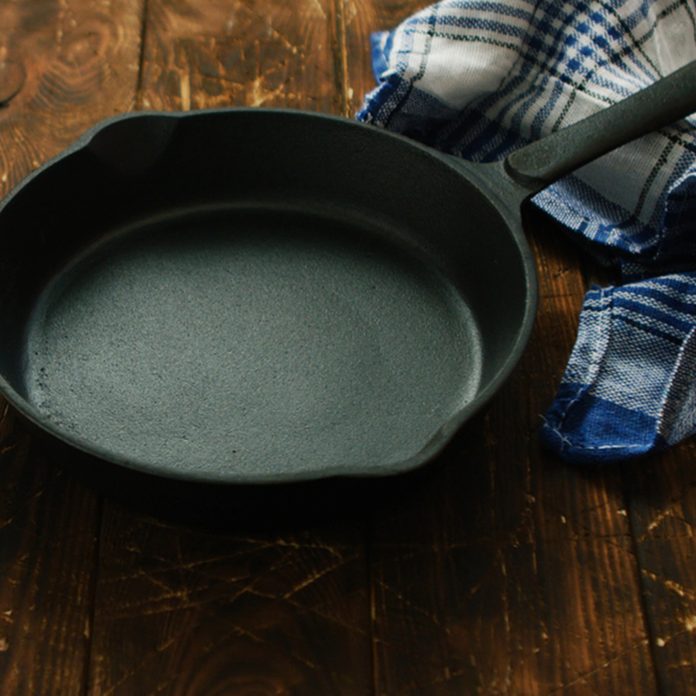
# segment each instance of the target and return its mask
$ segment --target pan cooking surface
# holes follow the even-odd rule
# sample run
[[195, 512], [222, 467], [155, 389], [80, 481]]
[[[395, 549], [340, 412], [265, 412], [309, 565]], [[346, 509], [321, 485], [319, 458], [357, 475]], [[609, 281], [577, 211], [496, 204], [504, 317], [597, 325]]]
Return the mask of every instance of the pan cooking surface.
[[229, 210], [223, 213], [189, 213], [143, 222], [105, 238], [61, 270], [45, 288], [29, 322], [24, 386], [32, 404], [59, 428], [94, 443], [114, 457], [135, 461], [152, 471], [174, 475], [198, 471], [212, 478], [233, 480], [236, 474], [262, 479], [376, 467], [410, 458], [426, 445], [443, 423], [475, 395], [482, 369], [479, 334], [468, 307], [443, 277], [411, 254], [358, 225], [313, 214], [255, 210]]

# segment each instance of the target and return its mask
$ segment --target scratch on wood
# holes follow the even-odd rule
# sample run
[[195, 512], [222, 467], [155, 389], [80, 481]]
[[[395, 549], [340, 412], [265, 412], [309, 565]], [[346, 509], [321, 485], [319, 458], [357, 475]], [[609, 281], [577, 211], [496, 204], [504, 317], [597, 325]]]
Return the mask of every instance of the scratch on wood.
[[671, 516], [673, 511], [671, 505], [663, 510], [648, 524], [644, 533], [639, 537], [638, 541], [640, 542], [645, 541], [652, 531], [656, 529], [667, 517]]
[[188, 588], [184, 588], [183, 590], [178, 590], [162, 580], [155, 577], [154, 573], [148, 573], [141, 569], [140, 568], [138, 575], [150, 582], [165, 593], [162, 597], [175, 598], [179, 598], [187, 602], [190, 598]]
[[[180, 564], [172, 560], [171, 556], [165, 556], [154, 553], [151, 554], [153, 559], [161, 563], [169, 570], [182, 570], [197, 568], [200, 566], [220, 561], [227, 561], [255, 553], [260, 550], [274, 547], [272, 543], [265, 543], [257, 542], [257, 547], [252, 547], [242, 548], [233, 552], [210, 556]], [[235, 545], [238, 543], [237, 538], [229, 540]], [[172, 528], [178, 532], [181, 528]]]
[[[219, 597], [215, 596], [201, 599], [193, 596], [190, 588], [186, 587], [179, 589], [171, 587], [165, 583], [157, 580], [149, 574], [141, 571], [132, 575], [129, 579], [136, 579], [140, 577], [150, 581], [157, 587], [165, 591], [157, 597], [121, 604], [108, 614], [112, 618], [117, 619], [137, 615], [153, 615], [204, 607], [219, 601]], [[227, 598], [227, 603], [231, 603], [247, 590], [250, 585], [245, 585], [239, 592]], [[201, 587], [196, 589], [197, 596], [211, 588]], [[227, 582], [231, 581], [226, 578], [219, 578]], [[246, 576], [235, 580], [247, 579]], [[175, 604], [169, 601], [175, 599]], [[258, 577], [251, 581], [256, 582]]]
[[[504, 579], [502, 585], [502, 591], [501, 595], [502, 603], [502, 609], [507, 647], [506, 651], [509, 655], [511, 646], [510, 641], [512, 632], [511, 629], [509, 599], [508, 594], [507, 573], [507, 569], [503, 552], [498, 549], [498, 554], [500, 565], [501, 573]], [[512, 682], [512, 662], [508, 657], [506, 668], [504, 687], [504, 693], [509, 693]]]
[[243, 5], [246, 10], [251, 16], [264, 22], [270, 35], [280, 41], [293, 55], [298, 53], [298, 47], [294, 44], [283, 34], [276, 28], [272, 24], [269, 17], [255, 10], [253, 6], [247, 2], [244, 2]]
[[463, 669], [457, 670], [453, 670], [448, 667], [444, 667], [442, 676], [437, 677], [431, 682], [431, 686], [441, 686], [461, 677], [467, 676], [468, 670]]
[[284, 85], [282, 84], [275, 89], [271, 90], [266, 90], [263, 85], [264, 76], [260, 75], [251, 82], [251, 92], [248, 104], [255, 107], [261, 106], [266, 102], [284, 93]]
[[59, 52], [61, 50], [64, 36], [63, 26], [64, 26], [66, 14], [69, 10], [66, 0], [59, 0], [58, 6], [59, 8], [56, 19], [55, 44]]
[[646, 637], [636, 642], [630, 645], [625, 649], [610, 658], [591, 670], [577, 674], [576, 678], [557, 687], [555, 687], [546, 693], [546, 696], [551, 696], [562, 691], [566, 691], [571, 687], [583, 682], [589, 689], [593, 688], [587, 683], [587, 679], [599, 673], [619, 660], [623, 659], [629, 654], [637, 649], [647, 645], [648, 641]]
[[[257, 549], [243, 549], [238, 552], [218, 555], [179, 564], [168, 558], [152, 555], [153, 559], [163, 564], [162, 567], [149, 570], [148, 577], [157, 574], [166, 574], [175, 571], [185, 571], [192, 570], [203, 573], [202, 568], [208, 565], [234, 561], [269, 547], [264, 546]], [[141, 578], [143, 573], [141, 568], [105, 578], [102, 582], [109, 583], [116, 583]], [[246, 579], [249, 575], [245, 574], [233, 579], [226, 573], [224, 577], [225, 581]], [[210, 573], [208, 577], [214, 579], [218, 577]], [[130, 552], [133, 548], [125, 548]]]
[[255, 578], [233, 595], [226, 599], [227, 603], [232, 603], [245, 594], [272, 600], [283, 600], [295, 608], [311, 613], [353, 632], [363, 635], [364, 631], [343, 621], [336, 617], [322, 612], [316, 606], [306, 606], [296, 601], [295, 597], [286, 597], [280, 596], [259, 590], [255, 585], [264, 575], [275, 570], [283, 564], [289, 556], [289, 553], [259, 576]]
[[[566, 520], [563, 524], [571, 529], [571, 533], [557, 540], [545, 539], [545, 544], [553, 541], [568, 542], [572, 541], [577, 542], [596, 542], [600, 541], [624, 553], [633, 554], [633, 550], [632, 546], [629, 542], [630, 538], [630, 533], [627, 529], [619, 531], [600, 532], [576, 517], [575, 514], [569, 525], [567, 517], [551, 504], [546, 503], [545, 507], [548, 508], [549, 512], [553, 511], [558, 513], [560, 517]], [[584, 509], [584, 511], [597, 509], [606, 505], [602, 505]], [[625, 540], [626, 543], [616, 543]]]
[[373, 581], [373, 569], [368, 560], [367, 570], [368, 572], [368, 595], [370, 618], [368, 629], [368, 633], [370, 640], [370, 659], [372, 676], [372, 688], [373, 694], [378, 694], [380, 690], [381, 671], [380, 648], [380, 640], [377, 634], [378, 629], [377, 618], [376, 595], [376, 587]]
[[332, 0], [334, 11], [334, 29], [336, 38], [334, 54], [335, 78], [339, 101], [339, 110], [342, 115], [347, 117], [351, 115], [352, 108], [351, 103], [353, 91], [349, 84], [348, 56], [346, 30], [345, 5], [345, 0]]
[[381, 579], [377, 579], [377, 584], [386, 591], [392, 594], [405, 606], [415, 611], [431, 620], [435, 625], [440, 626], [442, 625], [439, 619], [434, 614], [429, 612], [425, 609], [415, 604], [406, 598], [397, 590], [391, 587]]
[[275, 38], [279, 39], [288, 50], [295, 56], [298, 52], [298, 47], [289, 40], [285, 35], [272, 25], [269, 20], [267, 25], [269, 33]]
[[692, 661], [686, 659], [679, 662], [672, 664], [667, 665], [665, 669], [669, 671], [672, 670], [682, 669], [686, 667], [690, 668], [694, 667]]
[[[365, 631], [357, 626], [354, 626], [336, 617], [321, 611], [316, 607], [303, 605], [292, 598], [288, 598], [284, 600], [295, 608], [301, 610], [306, 611], [310, 613], [345, 629], [352, 633], [362, 636], [365, 636]], [[377, 641], [387, 645], [386, 641]], [[258, 592], [259, 596], [268, 597], [267, 595], [262, 595]]]
[[236, 543], [246, 543], [254, 546], [254, 551], [258, 549], [266, 549], [275, 547], [296, 549], [297, 550], [323, 550], [337, 557], [341, 557], [341, 548], [350, 548], [339, 545], [331, 545], [319, 542], [305, 542], [292, 539], [286, 539], [280, 538], [268, 540], [242, 537], [234, 537], [233, 541]]
[[96, 691], [104, 696], [108, 696], [115, 693], [118, 689], [135, 676], [142, 669], [144, 665], [155, 657], [159, 655], [174, 644], [179, 636], [174, 636], [164, 641], [149, 651], [129, 670], [117, 681], [108, 688], [102, 691], [97, 686]]
[[148, 25], [149, 5], [149, 0], [142, 0], [142, 4], [141, 25], [137, 75], [135, 93], [135, 106], [138, 109], [150, 107], [149, 101], [144, 98], [142, 90], [145, 64], [147, 32]]
[[[137, 617], [150, 617], [160, 615], [172, 614], [193, 609], [199, 609], [219, 603], [219, 598], [214, 598], [209, 598], [198, 601], [189, 601], [186, 603], [167, 604], [163, 606], [158, 605], [150, 608], [141, 609], [133, 606], [124, 607], [124, 609], [136, 609], [136, 611], [131, 611], [115, 612], [107, 615], [109, 619], [121, 619]], [[161, 598], [156, 601], [163, 601], [168, 598]]]
[[[269, 644], [269, 640], [248, 629], [238, 625], [233, 625], [233, 629], [235, 629], [234, 635], [245, 637], [258, 644]], [[289, 653], [294, 659], [313, 670], [318, 671], [320, 666], [295, 652], [297, 651], [290, 650]]]
[[326, 12], [325, 11], [319, 0], [310, 0], [310, 4], [312, 4], [318, 11], [321, 17], [325, 19], [327, 18]]
[[696, 601], [696, 592], [695, 592], [672, 580], [661, 578], [655, 573], [646, 569], [642, 569], [642, 573], [651, 580], [661, 583], [665, 587], [681, 597], [692, 601]]
[[667, 644], [675, 639], [692, 632], [694, 627], [690, 628], [686, 626], [686, 622], [682, 622], [685, 624], [685, 628], [665, 637], [657, 637], [655, 641], [656, 645], [661, 648], [666, 646]]
[[191, 97], [190, 76], [188, 71], [183, 71], [180, 75], [180, 89], [181, 109], [184, 111], [190, 111], [191, 107]]
[[[293, 557], [292, 552], [287, 552], [261, 572], [252, 578], [240, 588], [226, 597], [226, 604], [230, 605], [246, 594], [254, 594], [256, 589], [255, 585], [260, 582], [263, 578], [275, 572], [284, 565], [291, 561]], [[140, 611], [141, 614], [150, 613], [157, 613], [197, 607], [217, 602], [216, 598], [209, 598], [198, 602], [193, 602], [189, 601], [187, 605], [183, 606], [180, 604], [173, 607], [169, 605], [164, 607], [160, 606], [153, 608], [153, 611]], [[163, 595], [158, 598], [157, 602], [164, 600], [175, 598], [181, 599], [181, 593], [176, 593], [172, 596]], [[140, 606], [147, 606], [148, 602], [139, 602], [120, 608], [123, 609], [130, 609]], [[274, 599], [279, 599], [279, 597], [268, 597]]]
[[350, 562], [355, 560], [359, 557], [355, 555], [345, 558], [343, 558], [338, 562], [326, 568], [316, 571], [299, 583], [291, 588], [288, 592], [283, 595], [283, 598], [286, 599], [296, 594], [302, 590], [318, 581], [318, 580], [335, 571]]

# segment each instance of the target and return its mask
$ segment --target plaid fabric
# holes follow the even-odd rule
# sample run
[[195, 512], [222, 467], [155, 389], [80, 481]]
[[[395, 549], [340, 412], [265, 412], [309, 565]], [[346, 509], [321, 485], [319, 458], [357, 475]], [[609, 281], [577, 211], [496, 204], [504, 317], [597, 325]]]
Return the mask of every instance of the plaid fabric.
[[[473, 161], [496, 161], [520, 146], [601, 110], [696, 58], [696, 4], [694, 0], [606, 0], [602, 2], [542, 0], [444, 0], [416, 14], [391, 31], [372, 36], [373, 67], [379, 86], [366, 97], [358, 119], [410, 136], [436, 148]], [[616, 150], [535, 195], [533, 204], [588, 242], [599, 258], [616, 263], [632, 282], [623, 286], [589, 291], [583, 308], [577, 341], [556, 398], [544, 420], [542, 441], [569, 459], [591, 461], [636, 456], [675, 442], [696, 431], [696, 389], [692, 381], [696, 318], [696, 273], [674, 273], [696, 268], [696, 121], [693, 117]]]

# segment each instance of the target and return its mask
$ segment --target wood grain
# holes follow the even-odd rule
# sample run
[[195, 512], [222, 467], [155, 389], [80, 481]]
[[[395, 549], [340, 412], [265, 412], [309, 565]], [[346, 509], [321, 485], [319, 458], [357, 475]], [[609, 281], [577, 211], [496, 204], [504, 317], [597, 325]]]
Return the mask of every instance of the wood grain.
[[[0, 660], [0, 694], [64, 696], [83, 694], [91, 625], [92, 582], [96, 566], [99, 499], [96, 493], [74, 476], [70, 464], [75, 454], [57, 446], [47, 446], [4, 403], [0, 403]], [[96, 3], [86, 0], [32, 0], [31, 2], [0, 2], [0, 196], [103, 116], [132, 107], [137, 82], [140, 28], [140, 0], [118, 0]]]
[[[0, 196], [4, 194], [30, 171], [61, 150], [101, 118], [133, 108], [138, 76], [142, 0], [103, 0], [97, 3], [86, 0], [37, 0], [30, 2], [7, 2], [0, 4], [0, 64], [5, 65], [0, 72], [0, 92], [5, 93], [4, 107], [0, 111], [0, 136], [4, 145], [0, 149]], [[24, 75], [18, 88], [18, 70]]]
[[324, 524], [320, 530], [284, 528], [281, 523], [272, 531], [260, 531], [238, 524], [239, 531], [195, 529], [188, 523], [141, 515], [108, 504], [105, 512], [94, 638], [91, 693], [98, 694], [208, 694], [285, 693], [347, 694], [366, 693], [369, 676], [369, 652], [366, 638], [365, 563], [351, 527]]
[[[370, 668], [363, 515], [356, 511], [347, 523], [328, 515], [317, 528], [299, 526], [294, 518], [311, 504], [312, 492], [301, 488], [256, 490], [254, 508], [242, 519], [220, 527], [220, 518], [241, 502], [234, 491], [217, 502], [222, 511], [215, 521], [216, 530], [196, 526], [196, 512], [190, 509], [191, 495], [185, 494], [178, 518], [141, 513], [105, 500], [90, 677], [90, 694], [150, 694], [361, 694], [369, 692]], [[304, 107], [330, 111], [339, 109], [329, 33], [329, 9], [322, 0], [289, 4], [274, 0], [195, 3], [182, 0], [149, 0], [139, 102], [144, 108], [187, 109], [233, 105]], [[278, 506], [296, 497], [292, 519], [278, 520]]]
[[696, 472], [693, 465], [696, 458], [696, 448], [693, 442], [687, 442], [667, 454], [644, 463], [628, 464], [624, 466], [629, 500], [629, 511], [639, 564], [645, 611], [648, 623], [660, 694], [692, 693], [696, 682], [696, 534]]
[[91, 596], [93, 573], [95, 569], [98, 520], [98, 500], [94, 493], [73, 479], [56, 449], [45, 450], [30, 431], [18, 421], [7, 405], [3, 404], [0, 425], [0, 598], [0, 693], [25, 696], [62, 694], [81, 695], [91, 627]]
[[185, 110], [236, 105], [301, 108], [336, 112], [337, 102], [328, 24], [327, 0], [302, 0], [297, 3], [283, 3], [276, 0], [210, 0], [203, 5], [192, 0], [149, 0], [148, 7], [142, 80], [138, 100], [142, 108]]

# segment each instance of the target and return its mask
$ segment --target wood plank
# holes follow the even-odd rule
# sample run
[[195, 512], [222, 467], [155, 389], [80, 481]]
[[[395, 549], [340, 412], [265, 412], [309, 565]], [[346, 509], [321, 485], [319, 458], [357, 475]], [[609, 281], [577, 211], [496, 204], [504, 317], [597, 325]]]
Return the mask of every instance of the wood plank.
[[[27, 695], [83, 694], [91, 625], [91, 591], [96, 558], [99, 496], [76, 475], [71, 465], [76, 454], [50, 441], [42, 440], [4, 402], [0, 404], [0, 644], [0, 694]], [[5, 2], [0, 8], [0, 196], [8, 192], [23, 176], [63, 148], [96, 120], [132, 106], [137, 79], [140, 26], [140, 0], [113, 0], [97, 4], [86, 0], [33, 0], [29, 2]]]
[[96, 495], [74, 478], [55, 447], [45, 447], [17, 418], [7, 404], [3, 404], [0, 425], [0, 580], [0, 693], [18, 695], [82, 694], [89, 641], [92, 576], [95, 569], [98, 520], [98, 500]]
[[[308, 486], [207, 490], [198, 499], [197, 487], [135, 480], [120, 487], [139, 493], [138, 505], [127, 494], [122, 505], [112, 492], [105, 501], [89, 691], [95, 695], [251, 693], [361, 694], [370, 692], [369, 628], [363, 512], [351, 505], [342, 521], [336, 514], [345, 490]], [[298, 107], [330, 111], [339, 109], [328, 28], [330, 11], [324, 0], [290, 4], [274, 0], [219, 0], [202, 5], [184, 0], [149, 0], [139, 104], [146, 108], [184, 110], [237, 104]], [[317, 513], [314, 521], [303, 514], [313, 510]]]
[[644, 604], [650, 630], [650, 636], [661, 694], [691, 693], [696, 683], [696, 476], [694, 469], [696, 443], [689, 441], [662, 456], [654, 457], [647, 461], [625, 465], [630, 517], [634, 533], [644, 595]]
[[[528, 222], [540, 276], [540, 309], [530, 346], [518, 370], [491, 407], [460, 436], [428, 478], [401, 483], [389, 506], [374, 510], [372, 544], [370, 548], [374, 626], [375, 694], [454, 694], [469, 693], [532, 694], [655, 693], [655, 683], [620, 475], [616, 470], [586, 471], [563, 465], [539, 449], [536, 436], [540, 415], [550, 403], [574, 339], [584, 284], [577, 253], [539, 216]], [[391, 27], [424, 3], [345, 0], [348, 89], [363, 93], [373, 85], [367, 50], [369, 30]]]

